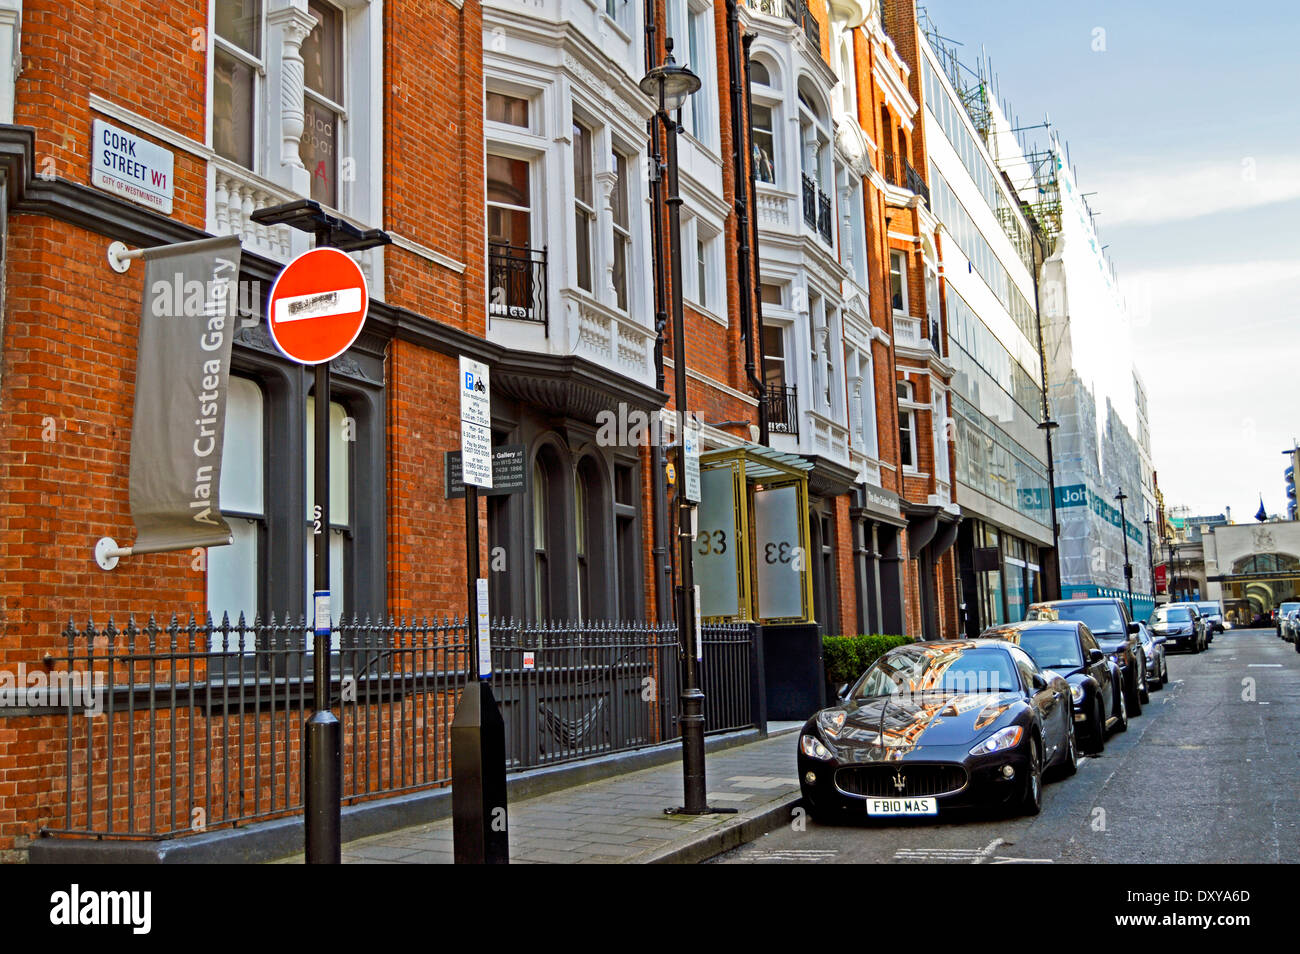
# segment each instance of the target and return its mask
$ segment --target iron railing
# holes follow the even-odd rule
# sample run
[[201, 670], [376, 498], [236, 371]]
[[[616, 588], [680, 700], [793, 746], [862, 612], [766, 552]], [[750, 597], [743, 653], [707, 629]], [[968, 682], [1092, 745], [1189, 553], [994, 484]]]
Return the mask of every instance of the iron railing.
[[815, 50], [820, 50], [820, 26], [806, 4], [805, 0], [787, 0], [787, 13], [793, 21], [803, 28], [806, 38]]
[[[168, 838], [300, 813], [303, 808], [302, 728], [313, 702], [311, 630], [304, 619], [181, 624], [174, 616], [169, 624], [67, 627], [66, 654], [50, 661], [65, 681], [88, 689], [67, 693], [61, 819], [56, 815], [45, 834], [107, 838]], [[507, 770], [513, 771], [634, 749], [679, 739], [680, 657], [675, 623], [603, 622], [526, 624], [501, 620], [492, 623], [493, 688], [505, 721]], [[456, 701], [468, 677], [468, 641], [463, 620], [352, 620], [334, 626], [331, 707], [342, 723], [344, 804], [450, 783], [450, 728]], [[706, 732], [729, 731], [756, 724], [751, 667], [754, 644], [749, 625], [704, 626], [702, 673], [706, 695]]]
[[799, 431], [798, 424], [797, 386], [767, 385], [766, 396], [769, 430], [774, 433], [797, 435]]
[[828, 244], [833, 242], [832, 235], [832, 222], [830, 197], [818, 190], [818, 212], [817, 225], [818, 231], [822, 237]]
[[820, 50], [820, 25], [809, 9], [805, 0], [746, 0], [749, 8], [774, 17], [786, 17], [802, 28], [810, 44], [816, 49]]
[[894, 154], [886, 151], [883, 155], [883, 163], [881, 171], [882, 175], [889, 184], [900, 187], [904, 184], [898, 171], [899, 167], [898, 157]]
[[909, 162], [906, 162], [906, 187], [913, 193], [922, 197], [928, 209], [930, 206], [930, 191], [923, 178]]
[[502, 318], [543, 324], [549, 336], [547, 304], [547, 259], [546, 250], [492, 243], [489, 248], [488, 275], [488, 313], [491, 318]]
[[806, 224], [814, 230], [817, 226], [817, 217], [816, 202], [817, 188], [815, 180], [805, 174], [801, 174], [802, 188], [802, 197], [803, 217]]

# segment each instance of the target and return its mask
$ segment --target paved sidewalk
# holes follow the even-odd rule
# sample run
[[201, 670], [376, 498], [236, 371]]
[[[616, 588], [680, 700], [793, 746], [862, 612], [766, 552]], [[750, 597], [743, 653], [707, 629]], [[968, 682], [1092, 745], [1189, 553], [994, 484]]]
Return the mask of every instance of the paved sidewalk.
[[[683, 793], [681, 760], [510, 804], [509, 808], [511, 863], [603, 863], [698, 862], [753, 839], [790, 820], [790, 810], [799, 797], [795, 750], [797, 730], [784, 727], [764, 740], [709, 754], [705, 764], [710, 806], [736, 808], [738, 813], [701, 816], [665, 816], [663, 808], [681, 805]], [[451, 863], [453, 858], [452, 822], [448, 819], [346, 843], [342, 852], [343, 863]], [[282, 863], [302, 863], [301, 854]]]

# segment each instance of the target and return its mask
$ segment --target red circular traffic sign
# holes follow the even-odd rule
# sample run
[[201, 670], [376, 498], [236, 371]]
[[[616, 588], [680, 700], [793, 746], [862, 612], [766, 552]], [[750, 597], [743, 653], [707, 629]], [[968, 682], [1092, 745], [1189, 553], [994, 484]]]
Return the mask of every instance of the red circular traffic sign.
[[272, 287], [267, 309], [270, 337], [279, 351], [295, 362], [312, 365], [330, 361], [346, 351], [360, 334], [368, 309], [368, 289], [364, 275], [357, 263], [339, 249], [324, 247], [308, 251], [298, 256], [283, 269]]

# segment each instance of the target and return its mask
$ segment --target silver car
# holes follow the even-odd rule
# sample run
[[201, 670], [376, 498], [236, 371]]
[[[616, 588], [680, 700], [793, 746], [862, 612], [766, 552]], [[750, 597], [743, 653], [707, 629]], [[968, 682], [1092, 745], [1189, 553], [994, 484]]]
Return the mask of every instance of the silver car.
[[1139, 636], [1142, 640], [1145, 652], [1147, 684], [1150, 691], [1158, 691], [1168, 683], [1167, 659], [1165, 649], [1165, 637], [1153, 633], [1145, 621], [1139, 621]]

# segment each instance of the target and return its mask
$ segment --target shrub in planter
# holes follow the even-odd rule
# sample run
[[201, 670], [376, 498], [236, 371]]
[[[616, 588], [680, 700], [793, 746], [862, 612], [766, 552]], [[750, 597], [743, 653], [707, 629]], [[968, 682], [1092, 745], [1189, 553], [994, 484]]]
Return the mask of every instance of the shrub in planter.
[[867, 635], [823, 636], [823, 658], [829, 697], [833, 699], [836, 691], [846, 683], [853, 683], [877, 658], [893, 648], [913, 642], [911, 636], [873, 634]]

